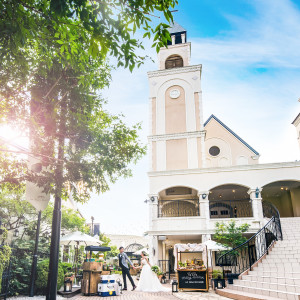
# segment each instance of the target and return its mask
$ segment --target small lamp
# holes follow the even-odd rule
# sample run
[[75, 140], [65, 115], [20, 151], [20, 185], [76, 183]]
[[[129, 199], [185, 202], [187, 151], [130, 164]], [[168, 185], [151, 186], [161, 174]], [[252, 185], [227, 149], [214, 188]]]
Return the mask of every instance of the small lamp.
[[164, 273], [161, 280], [161, 282], [164, 284], [166, 284], [166, 277]]
[[13, 235], [14, 237], [18, 237], [19, 235], [19, 230], [17, 229], [15, 229]]
[[259, 198], [260, 191], [258, 187], [257, 187], [255, 191], [256, 198]]
[[203, 195], [202, 193], [202, 198], [203, 200], [206, 199], [207, 194], [205, 192]]
[[172, 283], [172, 293], [177, 293], [178, 291], [178, 283], [175, 279]]
[[25, 217], [24, 216], [20, 216], [19, 219], [19, 224], [22, 225], [25, 223]]
[[64, 292], [72, 292], [72, 282], [69, 278], [65, 280], [64, 283]]

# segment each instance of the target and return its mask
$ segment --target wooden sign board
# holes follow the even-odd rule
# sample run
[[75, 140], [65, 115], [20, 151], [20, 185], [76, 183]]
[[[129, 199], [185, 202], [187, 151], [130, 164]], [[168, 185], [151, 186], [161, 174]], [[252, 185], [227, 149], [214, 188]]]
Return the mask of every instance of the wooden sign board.
[[201, 270], [203, 271], [197, 270], [177, 270], [178, 282], [178, 286], [179, 290], [193, 290], [204, 291], [208, 291], [208, 274], [207, 270]]

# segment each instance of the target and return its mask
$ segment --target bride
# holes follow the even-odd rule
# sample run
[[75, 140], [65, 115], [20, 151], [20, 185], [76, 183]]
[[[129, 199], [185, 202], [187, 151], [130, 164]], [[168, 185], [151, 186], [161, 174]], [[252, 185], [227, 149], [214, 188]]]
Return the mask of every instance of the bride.
[[142, 268], [142, 269], [139, 282], [136, 291], [149, 292], [168, 292], [172, 290], [162, 286], [156, 274], [152, 271], [151, 266], [145, 252], [140, 253], [142, 257], [141, 262], [141, 266], [138, 268]]

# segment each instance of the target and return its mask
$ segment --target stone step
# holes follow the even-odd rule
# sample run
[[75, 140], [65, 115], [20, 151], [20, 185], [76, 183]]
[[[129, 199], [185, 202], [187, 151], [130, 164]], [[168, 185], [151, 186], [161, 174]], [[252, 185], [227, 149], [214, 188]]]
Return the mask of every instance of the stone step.
[[276, 265], [279, 260], [281, 262], [278, 264], [283, 264], [287, 263], [290, 264], [294, 264], [294, 263], [299, 265], [300, 263], [300, 257], [290, 257], [288, 256], [281, 260], [277, 258], [275, 257], [277, 256], [269, 256], [264, 259], [263, 263], [268, 264], [274, 264], [274, 261]]
[[258, 270], [265, 270], [283, 272], [285, 273], [290, 271], [295, 272], [297, 272], [300, 268], [300, 267], [299, 263], [295, 264], [297, 263], [290, 265], [292, 264], [284, 263], [285, 262], [281, 263], [283, 264], [261, 263], [257, 266]]
[[278, 298], [271, 297], [267, 296], [262, 296], [262, 295], [239, 291], [234, 290], [232, 289], [227, 288], [223, 289], [217, 289], [216, 292], [218, 295], [226, 297], [231, 299], [244, 300], [278, 300]]
[[300, 285], [291, 284], [279, 283], [273, 283], [265, 281], [261, 281], [253, 280], [254, 281], [246, 280], [236, 280], [235, 282], [234, 280], [234, 285], [239, 285], [246, 286], [249, 288], [253, 288], [251, 287], [257, 288], [261, 288], [279, 291], [280, 292], [290, 292], [300, 294]]
[[274, 256], [270, 255], [267, 255], [265, 259], [264, 259], [262, 263], [271, 264], [286, 264], [284, 263], [293, 264], [299, 264], [300, 262], [300, 255], [298, 258], [296, 253], [294, 258], [294, 254], [290, 256], [288, 255], [283, 259], [281, 260], [276, 257], [276, 253]]
[[[275, 248], [275, 246], [272, 250], [272, 253], [282, 254], [293, 253], [300, 253], [300, 250], [298, 249], [286, 248], [282, 247], [284, 248]], [[271, 252], [270, 250], [269, 253]]]
[[[273, 277], [271, 276], [279, 277], [283, 277], [283, 276], [287, 278], [300, 278], [300, 271], [299, 269], [295, 271], [288, 270], [286, 271], [282, 274], [274, 274], [274, 272], [273, 271], [261, 269], [255, 268], [254, 270], [249, 272], [249, 275], [258, 276], [264, 276]], [[246, 276], [245, 274], [244, 276]]]
[[268, 253], [270, 254], [267, 257], [266, 255], [266, 260], [267, 258], [278, 259], [295, 258], [299, 258], [300, 253], [288, 253], [290, 254], [285, 253], [281, 253], [273, 252], [273, 251]]
[[286, 284], [291, 285], [295, 285], [300, 287], [300, 276], [299, 278], [295, 277], [289, 277], [276, 275], [272, 274], [272, 276], [268, 275], [261, 275], [258, 274], [254, 275], [244, 275], [242, 276], [242, 280], [255, 281], [265, 282], [272, 283]]
[[299, 300], [300, 294], [293, 292], [282, 291], [274, 290], [267, 288], [263, 288], [251, 287], [243, 285], [238, 283], [238, 281], [235, 281], [233, 285], [228, 285], [227, 288], [239, 291], [244, 292], [252, 293], [264, 296], [268, 296], [270, 297], [284, 299]]

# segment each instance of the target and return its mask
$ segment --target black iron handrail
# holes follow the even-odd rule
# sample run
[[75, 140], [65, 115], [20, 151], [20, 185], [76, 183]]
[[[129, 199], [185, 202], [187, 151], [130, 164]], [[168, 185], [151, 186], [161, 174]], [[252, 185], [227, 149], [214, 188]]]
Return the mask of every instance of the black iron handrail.
[[159, 200], [158, 203], [158, 216], [159, 218], [164, 217], [175, 217], [200, 216], [200, 212], [199, 201], [198, 199], [177, 199], [175, 200]]
[[236, 218], [253, 217], [252, 206], [251, 201], [248, 199], [219, 199], [217, 200], [209, 200], [209, 204], [210, 216], [211, 219], [222, 218]]
[[277, 216], [272, 216], [268, 223], [249, 239], [245, 242], [220, 256], [217, 262], [217, 265], [223, 268], [224, 273], [228, 272], [233, 274], [238, 275], [249, 269], [251, 270], [254, 263], [255, 263], [263, 256], [268, 253], [270, 248], [276, 240], [282, 240], [282, 234], [279, 215], [279, 211]]
[[268, 218], [272, 218], [274, 216], [280, 219], [280, 214], [278, 210], [271, 202], [267, 201], [262, 201], [263, 215], [264, 217]]

